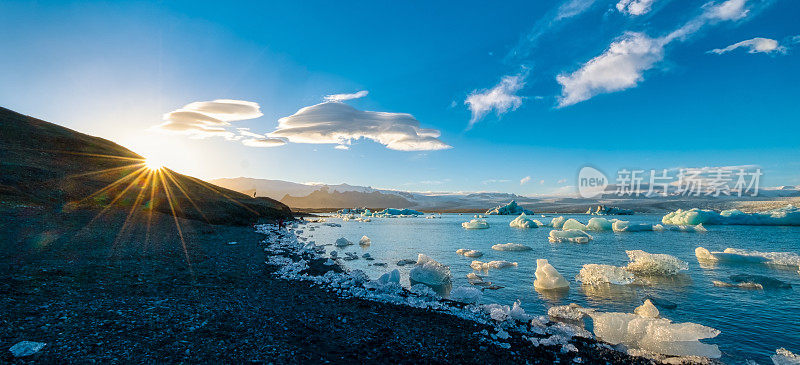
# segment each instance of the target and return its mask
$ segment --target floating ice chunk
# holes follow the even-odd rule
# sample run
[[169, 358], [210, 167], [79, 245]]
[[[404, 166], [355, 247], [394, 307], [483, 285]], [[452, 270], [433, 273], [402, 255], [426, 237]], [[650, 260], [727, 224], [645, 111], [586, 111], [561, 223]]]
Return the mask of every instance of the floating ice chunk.
[[604, 205], [598, 205], [594, 211], [590, 208], [585, 214], [600, 215], [633, 215], [634, 211], [630, 209], [626, 209], [617, 207], [608, 207]]
[[637, 232], [646, 231], [663, 230], [663, 226], [659, 225], [641, 224], [636, 224], [625, 221], [618, 220], [612, 223], [612, 228], [614, 232]]
[[586, 226], [586, 230], [595, 231], [613, 231], [613, 223], [617, 220], [610, 220], [603, 218], [599, 218], [595, 217], [590, 219], [589, 220]]
[[46, 343], [29, 341], [20, 341], [8, 349], [14, 357], [24, 357], [32, 355], [36, 353], [46, 346]]
[[415, 216], [424, 215], [424, 213], [415, 210], [409, 209], [405, 209], [387, 208], [380, 212], [372, 213], [372, 215], [383, 216], [383, 215], [396, 216]]
[[699, 224], [720, 225], [778, 225], [795, 226], [800, 225], [800, 209], [790, 204], [784, 207], [771, 210], [759, 213], [746, 213], [735, 209], [718, 212], [710, 210], [704, 210], [696, 208], [689, 210], [679, 210], [669, 213], [662, 218], [663, 224], [684, 225], [695, 225]]
[[489, 228], [489, 225], [485, 220], [481, 219], [473, 219], [468, 222], [464, 222], [462, 223], [462, 227], [466, 229], [485, 229]]
[[565, 278], [545, 259], [537, 259], [537, 267], [535, 273], [535, 277], [534, 286], [536, 289], [545, 290], [568, 288], [569, 284]]
[[488, 262], [474, 261], [469, 265], [472, 269], [480, 271], [487, 271], [490, 269], [498, 269], [518, 266], [517, 262], [512, 262], [501, 260], [499, 261], [490, 261]]
[[528, 246], [522, 244], [514, 243], [507, 243], [505, 244], [496, 244], [492, 246], [493, 251], [494, 250], [501, 251], [525, 251], [532, 250], [532, 248]]
[[451, 275], [449, 267], [438, 262], [423, 254], [419, 254], [415, 267], [410, 271], [409, 276], [412, 281], [434, 286], [439, 286], [448, 284], [451, 280]]
[[371, 239], [365, 235], [361, 237], [361, 238], [359, 241], [359, 245], [363, 246], [367, 246], [371, 244]]
[[456, 252], [457, 254], [462, 255], [466, 257], [470, 257], [475, 258], [480, 257], [484, 254], [482, 252], [477, 250], [463, 249], [458, 249]]
[[747, 289], [762, 290], [765, 288], [760, 284], [750, 282], [736, 283], [730, 283], [717, 280], [712, 280], [712, 284], [717, 287], [735, 287], [743, 289]]
[[551, 230], [549, 234], [549, 241], [554, 243], [559, 242], [587, 243], [594, 238], [582, 230], [572, 229], [560, 231], [561, 230]]
[[638, 315], [643, 317], [654, 318], [658, 318], [660, 314], [658, 310], [649, 299], [646, 299], [642, 305], [634, 309], [634, 313]]
[[688, 265], [685, 261], [680, 260], [673, 256], [665, 254], [653, 254], [640, 250], [631, 250], [626, 252], [631, 262], [625, 267], [629, 271], [637, 274], [650, 275], [676, 275], [680, 271], [688, 270]]
[[450, 293], [450, 300], [465, 303], [476, 303], [480, 301], [482, 297], [482, 291], [476, 288], [472, 287], [466, 287], [462, 286], [453, 289]]
[[757, 257], [761, 257], [768, 260], [767, 263], [771, 265], [794, 267], [800, 266], [800, 255], [790, 252], [763, 252], [748, 250], [731, 248], [727, 248], [722, 252], [730, 254], [734, 254]]
[[762, 256], [745, 254], [732, 252], [727, 252], [729, 249], [724, 252], [713, 252], [701, 247], [695, 248], [695, 254], [699, 262], [713, 262], [734, 263], [745, 264], [764, 263], [770, 260]]
[[745, 274], [731, 275], [730, 279], [734, 284], [718, 281], [713, 281], [714, 286], [729, 287], [737, 287], [751, 289], [791, 289], [791, 284], [783, 281], [765, 276]]
[[564, 230], [574, 229], [583, 231], [587, 230], [587, 226], [580, 222], [574, 219], [570, 218], [563, 223], [562, 228]]
[[594, 264], [584, 264], [576, 278], [576, 279], [586, 285], [594, 285], [610, 283], [610, 284], [623, 285], [631, 284], [634, 280], [634, 276], [624, 268], [610, 265]]
[[770, 357], [774, 365], [800, 365], [800, 355], [795, 354], [784, 348], [777, 349], [775, 354]]
[[523, 208], [518, 205], [513, 199], [512, 201], [505, 205], [502, 205], [489, 210], [484, 214], [489, 215], [514, 215], [523, 213], [526, 214], [534, 214], [534, 212]]
[[712, 328], [693, 323], [673, 323], [669, 320], [664, 318], [651, 318], [636, 314], [622, 313], [609, 313], [590, 311], [586, 313], [593, 319], [595, 335], [605, 341], [612, 344], [623, 344], [627, 346], [659, 354], [674, 356], [699, 356], [713, 358], [719, 358], [721, 353], [716, 345], [702, 343], [698, 340], [716, 337], [721, 332]]
[[555, 229], [561, 229], [563, 226], [566, 220], [563, 216], [559, 216], [552, 219], [550, 225], [551, 226]]
[[515, 228], [537, 228], [541, 226], [541, 224], [537, 223], [539, 221], [532, 220], [527, 217], [525, 213], [523, 213], [509, 223], [509, 226]]
[[345, 247], [351, 245], [353, 245], [354, 244], [345, 238], [343, 237], [338, 239], [337, 239], [334, 244], [337, 247]]

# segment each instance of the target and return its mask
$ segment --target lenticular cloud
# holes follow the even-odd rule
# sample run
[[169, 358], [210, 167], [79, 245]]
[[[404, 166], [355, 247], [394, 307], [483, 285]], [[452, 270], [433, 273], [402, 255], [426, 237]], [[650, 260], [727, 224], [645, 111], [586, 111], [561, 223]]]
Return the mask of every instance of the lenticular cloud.
[[231, 122], [257, 118], [262, 116], [259, 105], [253, 102], [238, 100], [220, 99], [212, 101], [193, 102], [171, 112], [164, 114], [163, 118], [164, 122], [153, 127], [152, 130], [162, 132], [186, 134], [196, 138], [203, 138], [219, 136], [231, 139], [237, 139], [235, 133], [227, 129]]
[[440, 150], [452, 147], [438, 139], [441, 133], [437, 130], [421, 128], [419, 122], [411, 114], [368, 111], [362, 111], [340, 102], [327, 102], [302, 108], [292, 115], [280, 119], [277, 129], [268, 136], [274, 138], [284, 138], [291, 142], [298, 143], [331, 144], [348, 145], [353, 141], [361, 138], [370, 139], [384, 145], [389, 149], [407, 151]]

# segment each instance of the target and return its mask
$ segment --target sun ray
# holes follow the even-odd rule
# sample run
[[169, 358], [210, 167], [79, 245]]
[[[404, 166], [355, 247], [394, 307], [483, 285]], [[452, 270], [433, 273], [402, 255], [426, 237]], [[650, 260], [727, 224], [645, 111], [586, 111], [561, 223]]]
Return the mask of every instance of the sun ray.
[[83, 202], [96, 196], [126, 181], [132, 177], [147, 169], [143, 166], [136, 170], [107, 185], [101, 189], [80, 200], [79, 202]]
[[91, 225], [95, 221], [103, 214], [108, 210], [113, 207], [113, 206], [118, 200], [122, 198], [127, 191], [136, 184], [138, 176], [145, 172], [141, 170], [137, 170], [137, 176], [134, 177], [134, 180], [129, 183], [121, 192], [117, 194], [115, 198], [102, 209], [87, 225]]
[[210, 224], [210, 222], [204, 213], [200, 208], [184, 189], [181, 185], [172, 175], [171, 171], [165, 169], [163, 171], [165, 176], [170, 180], [187, 199], [190, 203], [198, 212], [202, 217], [205, 222]]
[[187, 247], [184, 238], [180, 225], [171, 196], [170, 190], [165, 181], [164, 182], [163, 172], [159, 169], [156, 173], [160, 180], [164, 188], [172, 215], [182, 246], [184, 254], [186, 261], [189, 266], [190, 271], [192, 271], [191, 267], [192, 267], [188, 253]]
[[240, 201], [236, 200], [221, 192], [211, 187], [213, 185], [204, 181], [194, 178], [190, 176], [186, 176], [186, 178], [190, 179], [195, 182], [204, 187], [222, 196], [232, 202], [248, 210], [256, 215], [260, 215], [258, 212], [242, 203]]

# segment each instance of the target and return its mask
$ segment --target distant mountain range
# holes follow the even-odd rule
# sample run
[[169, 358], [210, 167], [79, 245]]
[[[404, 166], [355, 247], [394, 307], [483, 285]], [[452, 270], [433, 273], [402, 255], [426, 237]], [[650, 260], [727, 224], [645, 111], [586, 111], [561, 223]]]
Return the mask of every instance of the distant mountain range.
[[681, 208], [685, 209], [695, 207], [717, 209], [727, 209], [741, 207], [776, 207], [788, 203], [800, 203], [800, 187], [790, 186], [761, 189], [758, 197], [701, 197], [676, 195], [665, 197], [621, 197], [616, 194], [616, 186], [609, 186], [601, 196], [593, 199], [587, 199], [574, 196], [547, 196], [527, 197], [509, 193], [487, 192], [466, 193], [440, 192], [412, 192], [343, 184], [332, 185], [322, 184], [304, 184], [279, 180], [259, 179], [241, 177], [209, 180], [214, 184], [252, 196], [267, 197], [278, 200], [294, 209], [313, 210], [332, 210], [344, 208], [365, 207], [372, 209], [395, 208], [408, 208], [425, 211], [444, 211], [481, 212], [491, 208], [514, 200], [523, 207], [539, 212], [583, 213], [590, 207], [601, 204], [632, 209], [638, 212], [662, 212]]

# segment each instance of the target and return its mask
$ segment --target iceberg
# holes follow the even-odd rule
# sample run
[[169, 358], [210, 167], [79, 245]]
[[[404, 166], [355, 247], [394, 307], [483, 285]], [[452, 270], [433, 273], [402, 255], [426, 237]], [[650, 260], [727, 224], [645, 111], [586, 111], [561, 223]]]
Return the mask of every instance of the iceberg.
[[[695, 248], [695, 254], [699, 262], [725, 263], [738, 264], [762, 264], [767, 263], [771, 260], [766, 257], [761, 252], [753, 251], [740, 250], [728, 248], [721, 252], [717, 251], [710, 251], [702, 247]], [[783, 253], [787, 255], [791, 253]]]
[[507, 243], [505, 244], [496, 244], [491, 247], [493, 250], [502, 251], [527, 251], [532, 250], [532, 248], [528, 246], [522, 244], [514, 243]]
[[371, 239], [365, 235], [359, 240], [359, 245], [363, 246], [367, 246], [371, 244]]
[[468, 222], [464, 222], [462, 223], [462, 227], [466, 229], [485, 229], [490, 228], [488, 224], [485, 220], [481, 219], [473, 219]]
[[595, 231], [613, 231], [613, 224], [617, 219], [607, 220], [609, 219], [595, 217], [590, 219], [589, 220], [586, 226], [586, 230]]
[[438, 262], [423, 254], [419, 254], [415, 267], [410, 271], [409, 276], [410, 280], [416, 282], [433, 286], [441, 286], [449, 284], [451, 281], [451, 275], [449, 267]]
[[647, 275], [662, 276], [676, 275], [681, 271], [688, 270], [688, 263], [678, 259], [673, 256], [665, 254], [653, 254], [640, 250], [630, 250], [626, 252], [630, 261], [626, 268], [630, 272], [637, 274]]
[[617, 207], [608, 207], [604, 205], [598, 205], [594, 211], [590, 208], [586, 214], [597, 215], [633, 215], [634, 211], [629, 209], [625, 209]]
[[565, 278], [550, 264], [547, 259], [537, 259], [537, 267], [535, 272], [534, 289], [546, 290], [568, 288], [569, 284]]
[[574, 229], [583, 231], [587, 230], [587, 226], [578, 221], [574, 219], [570, 218], [563, 223], [562, 228], [563, 230], [567, 230]]
[[800, 267], [800, 255], [790, 252], [762, 252], [749, 250], [730, 248], [726, 248], [723, 253], [735, 254], [763, 258], [767, 260], [767, 264], [780, 266], [795, 267]]
[[584, 264], [576, 278], [576, 280], [586, 285], [610, 284], [625, 285], [633, 283], [634, 279], [634, 275], [625, 268], [610, 265], [596, 264]]
[[453, 289], [450, 293], [449, 299], [457, 302], [466, 303], [470, 304], [479, 302], [482, 297], [482, 291], [476, 288], [470, 287], [466, 287], [462, 286]]
[[551, 226], [555, 229], [562, 229], [563, 226], [566, 220], [563, 216], [559, 216], [552, 219], [550, 225]]
[[351, 245], [353, 245], [354, 244], [345, 238], [343, 237], [338, 239], [337, 239], [334, 244], [337, 247], [345, 247]]
[[709, 231], [702, 225], [704, 224], [700, 224], [696, 225], [684, 225], [668, 226], [668, 229], [672, 231], [689, 232], [705, 232]]
[[774, 365], [800, 365], [800, 355], [795, 354], [788, 350], [784, 348], [777, 349], [775, 354], [770, 357]]
[[480, 257], [484, 254], [480, 251], [467, 249], [458, 249], [456, 252], [457, 254], [462, 255], [466, 257], [471, 257], [475, 258]]
[[492, 209], [486, 211], [485, 215], [509, 215], [526, 214], [530, 215], [534, 214], [534, 212], [523, 208], [517, 204], [515, 200], [513, 200], [505, 205], [498, 206]]
[[635, 224], [625, 221], [618, 220], [612, 223], [612, 228], [614, 232], [630, 232], [653, 231], [658, 231], [663, 230], [663, 226], [659, 225], [641, 224]]
[[646, 299], [642, 305], [634, 309], [634, 314], [644, 317], [651, 318], [659, 318], [660, 314], [659, 310], [653, 304], [649, 299]]
[[470, 265], [471, 268], [477, 271], [487, 271], [490, 269], [498, 269], [518, 266], [517, 262], [512, 262], [501, 260], [499, 261], [488, 261], [490, 262], [473, 261]]
[[559, 230], [551, 230], [549, 236], [549, 240], [551, 243], [564, 242], [587, 243], [594, 238], [582, 230], [573, 229], [561, 231]]
[[509, 226], [515, 228], [537, 228], [541, 226], [540, 222], [530, 219], [523, 213], [509, 223]]
[[715, 225], [769, 225], [800, 226], [800, 209], [790, 204], [784, 207], [758, 213], [745, 213], [739, 210], [735, 209], [718, 212], [711, 210], [705, 210], [696, 208], [688, 210], [679, 210], [666, 214], [662, 219], [662, 223], [676, 225], [696, 225], [700, 224]]
[[[372, 214], [374, 216], [415, 216], [424, 215], [424, 213], [415, 210], [409, 209], [405, 209], [387, 208], [383, 210]], [[364, 213], [365, 215], [370, 213]]]

